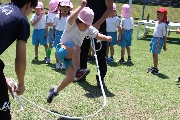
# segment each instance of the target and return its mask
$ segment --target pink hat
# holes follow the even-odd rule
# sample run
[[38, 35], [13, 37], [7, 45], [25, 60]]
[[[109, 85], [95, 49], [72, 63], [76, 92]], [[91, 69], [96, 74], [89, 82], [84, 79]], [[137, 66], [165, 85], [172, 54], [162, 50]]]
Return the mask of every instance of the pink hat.
[[71, 7], [70, 2], [71, 4], [70, 0], [61, 0], [60, 5], [61, 6], [66, 6]]
[[116, 5], [117, 4], [113, 3], [113, 10], [116, 10]]
[[42, 2], [38, 2], [37, 6], [34, 8], [42, 8], [43, 9], [41, 13], [44, 14], [45, 14], [44, 7], [43, 8], [43, 3]]
[[59, 0], [51, 0], [49, 3], [49, 8], [50, 8], [49, 12], [52, 12], [56, 11], [58, 4], [59, 4]]
[[129, 5], [128, 4], [124, 4], [122, 7], [122, 11], [120, 12], [122, 12], [121, 17], [126, 18], [130, 18], [131, 16], [131, 9]]
[[38, 2], [37, 6], [35, 7], [38, 8], [44, 8], [43, 5], [43, 3], [42, 2]]
[[80, 20], [84, 23], [88, 25], [92, 25], [94, 17], [94, 13], [93, 10], [88, 7], [84, 7], [80, 12], [78, 15], [79, 20]]

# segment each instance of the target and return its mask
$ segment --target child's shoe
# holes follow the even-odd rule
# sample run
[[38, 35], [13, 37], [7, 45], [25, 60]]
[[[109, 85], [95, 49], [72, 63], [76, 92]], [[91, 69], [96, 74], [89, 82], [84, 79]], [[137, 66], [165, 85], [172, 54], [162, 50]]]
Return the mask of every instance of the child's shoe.
[[114, 62], [114, 58], [112, 57], [111, 57], [107, 59], [107, 63], [109, 63]]
[[56, 69], [60, 69], [60, 63], [56, 63]]
[[64, 70], [65, 70], [64, 64], [61, 64], [61, 69]]
[[55, 97], [59, 94], [56, 92], [54, 92], [55, 86], [54, 86], [52, 87], [51, 87], [49, 92], [50, 92], [48, 96], [47, 101], [49, 103], [51, 103], [54, 98]]
[[35, 56], [36, 57], [32, 60], [37, 61], [38, 61], [38, 56]]
[[151, 73], [153, 71], [154, 67], [153, 66], [149, 68], [148, 67], [148, 72], [146, 73]]
[[76, 82], [80, 80], [81, 79], [85, 78], [90, 72], [90, 70], [88, 69], [81, 69], [79, 68], [76, 72], [75, 78], [74, 82]]
[[48, 58], [46, 58], [46, 64], [49, 64], [50, 63], [50, 59]]
[[90, 56], [88, 56], [88, 62], [92, 62], [92, 57]]
[[132, 61], [131, 57], [128, 57], [127, 62], [132, 62]]
[[159, 74], [159, 73], [158, 70], [159, 72], [158, 68], [153, 68], [151, 72], [153, 74]]
[[123, 64], [125, 63], [124, 59], [122, 57], [118, 62], [118, 63]]

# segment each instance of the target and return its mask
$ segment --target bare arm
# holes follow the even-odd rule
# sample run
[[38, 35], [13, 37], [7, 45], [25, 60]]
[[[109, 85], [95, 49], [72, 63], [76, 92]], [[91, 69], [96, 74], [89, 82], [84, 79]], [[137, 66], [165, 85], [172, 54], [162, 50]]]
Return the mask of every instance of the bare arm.
[[112, 41], [112, 37], [111, 36], [107, 36], [100, 33], [99, 32], [95, 38], [98, 40], [104, 41], [108, 41], [111, 42]]
[[17, 40], [16, 47], [16, 52], [15, 65], [15, 69], [18, 80], [18, 88], [19, 90], [17, 92], [18, 95], [24, 94], [23, 93], [25, 89], [24, 85], [24, 81], [26, 66], [26, 42], [22, 40]]
[[112, 12], [113, 8], [113, 0], [105, 0], [105, 2], [107, 9], [99, 20], [95, 23], [94, 24], [93, 26], [97, 28], [99, 31], [100, 26], [109, 16]]
[[36, 23], [40, 21], [42, 19], [42, 15], [44, 14], [41, 14], [37, 20], [33, 22], [31, 22], [32, 27], [33, 26], [37, 24]]
[[87, 2], [86, 0], [82, 0], [81, 5], [79, 6], [71, 13], [69, 18], [68, 21], [69, 24], [73, 24], [75, 20], [78, 16], [79, 12], [86, 6]]
[[167, 50], [166, 46], [166, 42], [167, 40], [166, 36], [163, 36], [164, 42], [163, 48], [165, 52]]

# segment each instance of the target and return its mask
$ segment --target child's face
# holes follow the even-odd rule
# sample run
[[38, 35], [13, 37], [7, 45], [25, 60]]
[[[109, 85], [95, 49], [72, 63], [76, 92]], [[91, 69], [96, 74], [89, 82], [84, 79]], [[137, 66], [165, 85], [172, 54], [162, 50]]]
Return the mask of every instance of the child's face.
[[111, 16], [115, 16], [117, 12], [115, 11], [117, 10], [113, 10], [111, 14]]
[[157, 13], [157, 18], [159, 21], [163, 21], [164, 17], [164, 13], [158, 12]]
[[89, 29], [89, 25], [88, 25], [84, 23], [78, 23], [78, 26], [81, 31], [85, 31], [88, 27]]
[[70, 7], [66, 6], [61, 6], [60, 9], [61, 9], [61, 13], [65, 15], [68, 14], [69, 10], [70, 12]]
[[42, 13], [42, 8], [35, 8], [35, 12], [38, 16], [39, 15]]

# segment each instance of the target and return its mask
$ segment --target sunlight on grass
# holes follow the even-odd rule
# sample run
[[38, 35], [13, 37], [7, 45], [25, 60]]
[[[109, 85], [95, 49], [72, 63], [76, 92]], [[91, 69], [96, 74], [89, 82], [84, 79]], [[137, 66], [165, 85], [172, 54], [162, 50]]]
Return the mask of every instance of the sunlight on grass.
[[[134, 28], [133, 43], [131, 48], [133, 64], [126, 64], [122, 65], [115, 62], [108, 65], [108, 71], [105, 79], [108, 90], [106, 90], [107, 100], [107, 105], [103, 111], [93, 117], [89, 118], [95, 120], [101, 119], [114, 120], [126, 120], [133, 119], [137, 120], [142, 119], [153, 119], [158, 120], [163, 119], [168, 120], [172, 119], [176, 120], [180, 119], [179, 115], [180, 113], [179, 107], [180, 105], [180, 88], [174, 81], [179, 75], [180, 67], [178, 66], [180, 63], [179, 59], [180, 55], [179, 50], [180, 41], [179, 36], [173, 33], [167, 38], [169, 40], [167, 44], [168, 51], [163, 51], [159, 56], [159, 66], [160, 74], [157, 75], [147, 74], [147, 68], [152, 66], [152, 56], [149, 50], [149, 44], [150, 40], [145, 38], [152, 38], [152, 30], [149, 35], [139, 40], [134, 40], [136, 36], [136, 27]], [[55, 61], [54, 54], [55, 50], [53, 49], [51, 57], [52, 59], [52, 64], [47, 65], [43, 60], [44, 56], [44, 47], [40, 46], [39, 49], [39, 56], [40, 62], [32, 63], [32, 59], [34, 58], [34, 48], [31, 43], [31, 35], [27, 44], [27, 67], [25, 79], [26, 83], [26, 91], [23, 96], [43, 107], [49, 110], [55, 111], [61, 114], [73, 116], [81, 116], [90, 114], [99, 109], [103, 104], [103, 99], [101, 90], [96, 88], [96, 81], [95, 77], [96, 73], [96, 68], [95, 63], [88, 63], [88, 68], [90, 68], [91, 72], [87, 77], [87, 82], [72, 83], [62, 91], [58, 95], [51, 104], [46, 103], [46, 98], [51, 85], [56, 85], [60, 83], [65, 76], [65, 71], [59, 70], [55, 70]], [[22, 99], [22, 101], [25, 106], [26, 110], [22, 111], [17, 101], [13, 100], [11, 96], [11, 111], [13, 120], [61, 120], [60, 118], [39, 109]], [[1, 59], [6, 63], [5, 72], [5, 76], [17, 79], [14, 71], [15, 47], [15, 43], [2, 54]], [[142, 5], [133, 5], [133, 17], [141, 17], [141, 13]], [[173, 15], [174, 14], [178, 14], [174, 8], [167, 8], [174, 13], [169, 15], [173, 21], [180, 19], [178, 15]], [[115, 61], [120, 60], [120, 47], [115, 45]], [[148, 6], [145, 12], [157, 11], [157, 6]], [[118, 13], [120, 13], [122, 4], [118, 2]], [[149, 14], [153, 20], [154, 18], [154, 12]], [[80, 0], [76, 1], [72, 0], [75, 4], [77, 6]], [[173, 19], [172, 15], [176, 16]], [[143, 31], [142, 26], [140, 31]], [[127, 54], [126, 53], [125, 58], [126, 60]], [[45, 5], [47, 6], [48, 1]]]

